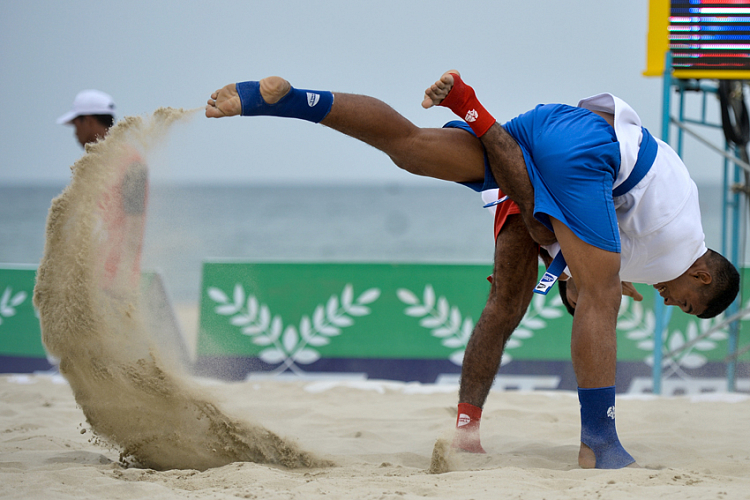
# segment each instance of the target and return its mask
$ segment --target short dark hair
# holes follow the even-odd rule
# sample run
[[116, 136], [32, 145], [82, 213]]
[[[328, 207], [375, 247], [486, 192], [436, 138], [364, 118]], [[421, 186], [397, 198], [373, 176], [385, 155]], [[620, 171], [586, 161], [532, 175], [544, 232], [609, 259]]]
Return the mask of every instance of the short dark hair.
[[575, 309], [569, 302], [567, 296], [567, 281], [562, 280], [558, 280], [558, 288], [561, 299], [568, 312], [573, 317], [575, 313]]
[[90, 115], [92, 116], [102, 125], [108, 128], [112, 127], [114, 123], [114, 116], [109, 114], [99, 114], [97, 115]]
[[711, 274], [712, 280], [702, 295], [709, 300], [706, 310], [697, 317], [704, 319], [712, 318], [718, 315], [728, 308], [734, 301], [739, 292], [740, 284], [740, 276], [735, 266], [719, 253], [709, 249], [705, 256], [707, 265]]

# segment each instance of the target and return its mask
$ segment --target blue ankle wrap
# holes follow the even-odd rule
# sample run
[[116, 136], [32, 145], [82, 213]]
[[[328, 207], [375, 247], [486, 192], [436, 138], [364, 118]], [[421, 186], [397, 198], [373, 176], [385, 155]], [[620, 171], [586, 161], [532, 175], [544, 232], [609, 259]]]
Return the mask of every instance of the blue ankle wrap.
[[613, 469], [622, 468], [634, 462], [633, 458], [622, 446], [617, 435], [615, 423], [615, 386], [590, 389], [578, 388], [581, 418], [581, 442], [592, 449], [596, 458], [596, 468], [603, 469]]
[[284, 97], [274, 104], [269, 104], [265, 102], [260, 93], [260, 83], [255, 81], [236, 83], [236, 87], [241, 103], [241, 116], [274, 116], [296, 118], [318, 123], [325, 118], [330, 111], [333, 101], [333, 93], [325, 91], [316, 91], [292, 88]]

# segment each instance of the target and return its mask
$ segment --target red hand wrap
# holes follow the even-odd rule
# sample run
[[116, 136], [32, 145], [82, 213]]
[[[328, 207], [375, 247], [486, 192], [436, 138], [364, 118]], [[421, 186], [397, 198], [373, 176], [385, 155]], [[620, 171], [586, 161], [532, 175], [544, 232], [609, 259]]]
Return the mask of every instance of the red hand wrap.
[[459, 75], [452, 73], [454, 81], [453, 86], [447, 96], [439, 105], [449, 108], [469, 125], [479, 138], [483, 136], [495, 122], [494, 118], [482, 105], [478, 100], [476, 96], [473, 88], [465, 84]]

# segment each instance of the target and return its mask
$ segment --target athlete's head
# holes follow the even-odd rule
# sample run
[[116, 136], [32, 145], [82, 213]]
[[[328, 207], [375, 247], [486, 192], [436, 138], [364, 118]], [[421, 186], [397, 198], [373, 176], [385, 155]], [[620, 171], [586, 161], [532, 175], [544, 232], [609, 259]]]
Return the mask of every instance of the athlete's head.
[[[710, 249], [700, 258], [684, 273], [676, 279], [655, 284], [654, 287], [664, 300], [664, 304], [677, 306], [686, 313], [694, 315], [704, 319], [714, 317], [722, 313], [735, 299], [739, 291], [740, 283], [740, 276], [736, 268], [725, 258], [719, 253]], [[578, 291], [573, 280], [558, 282], [559, 291], [564, 304], [570, 315], [574, 314], [578, 298]]]
[[709, 249], [703, 256], [696, 260], [687, 271], [674, 280], [655, 284], [654, 287], [664, 299], [664, 304], [678, 306], [685, 312], [696, 315], [701, 318], [712, 318], [723, 312], [735, 299], [739, 291], [740, 279], [738, 271], [728, 260], [718, 253]]

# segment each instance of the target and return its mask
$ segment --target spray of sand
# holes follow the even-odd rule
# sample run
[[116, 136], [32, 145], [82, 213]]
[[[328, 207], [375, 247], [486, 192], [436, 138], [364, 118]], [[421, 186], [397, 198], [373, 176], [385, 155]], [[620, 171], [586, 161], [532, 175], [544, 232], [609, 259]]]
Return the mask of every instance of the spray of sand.
[[427, 471], [432, 474], [441, 474], [461, 469], [460, 461], [456, 449], [452, 447], [453, 438], [446, 435], [437, 439], [434, 445], [431, 457], [430, 465]]
[[96, 438], [120, 449], [121, 462], [159, 470], [182, 468], [203, 470], [242, 460], [291, 467], [315, 467], [329, 464], [258, 425], [228, 417], [179, 370], [161, 355], [142, 313], [140, 287], [140, 251], [146, 217], [148, 174], [145, 159], [149, 151], [163, 141], [172, 123], [191, 117], [196, 110], [189, 111], [161, 108], [150, 117], [127, 117], [112, 128], [106, 139], [86, 148], [86, 154], [74, 165], [71, 183], [53, 202], [48, 216], [44, 257], [38, 271], [34, 302], [39, 311], [44, 345], [51, 354], [60, 359], [60, 372], [65, 376]]

